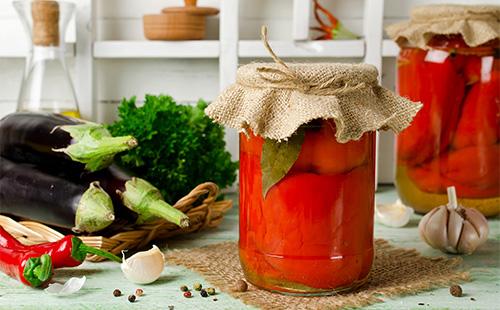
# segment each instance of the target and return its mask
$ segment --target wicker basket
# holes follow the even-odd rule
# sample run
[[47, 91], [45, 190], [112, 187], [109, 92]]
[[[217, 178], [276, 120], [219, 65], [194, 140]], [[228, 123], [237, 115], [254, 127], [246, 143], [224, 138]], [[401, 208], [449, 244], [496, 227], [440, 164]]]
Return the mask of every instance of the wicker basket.
[[[217, 185], [211, 182], [207, 182], [199, 185], [195, 188], [187, 195], [179, 200], [174, 207], [182, 211], [189, 216], [190, 224], [188, 228], [182, 229], [172, 223], [163, 220], [159, 220], [139, 225], [132, 225], [124, 227], [121, 232], [110, 236], [80, 236], [85, 244], [109, 251], [115, 254], [119, 254], [123, 250], [127, 249], [130, 250], [144, 247], [153, 240], [162, 240], [177, 235], [195, 232], [204, 229], [218, 226], [221, 222], [225, 214], [232, 206], [232, 201], [228, 200], [216, 201], [219, 191]], [[28, 245], [33, 244], [56, 241], [65, 236], [63, 234], [41, 223], [30, 221], [16, 221], [6, 216], [0, 215], [0, 225], [24, 244]], [[105, 259], [94, 255], [88, 255], [87, 260], [97, 262]]]

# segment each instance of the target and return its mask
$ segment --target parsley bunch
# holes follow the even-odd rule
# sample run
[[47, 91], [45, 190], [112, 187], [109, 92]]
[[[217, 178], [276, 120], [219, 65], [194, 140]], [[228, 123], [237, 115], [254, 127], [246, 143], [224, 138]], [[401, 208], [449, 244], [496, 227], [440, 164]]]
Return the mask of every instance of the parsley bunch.
[[212, 181], [222, 188], [229, 186], [235, 181], [238, 163], [231, 161], [231, 155], [225, 150], [224, 128], [212, 122], [204, 113], [207, 103], [201, 100], [194, 106], [176, 104], [172, 97], [163, 95], [156, 96], [146, 95], [145, 102], [142, 107], [136, 107], [136, 98], [124, 99], [118, 109], [119, 120], [108, 127], [113, 136], [133, 135], [138, 141], [140, 145], [123, 155], [117, 157], [118, 164], [128, 169], [136, 175], [147, 180], [160, 189], [166, 201], [174, 203], [197, 185], [204, 182]]

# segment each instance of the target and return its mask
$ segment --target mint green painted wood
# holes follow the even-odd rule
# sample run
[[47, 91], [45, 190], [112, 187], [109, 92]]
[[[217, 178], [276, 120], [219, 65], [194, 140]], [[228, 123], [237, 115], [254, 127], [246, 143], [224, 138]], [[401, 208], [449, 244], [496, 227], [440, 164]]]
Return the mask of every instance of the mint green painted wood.
[[[86, 263], [78, 268], [58, 270], [56, 279], [62, 281], [72, 276], [87, 276], [87, 281], [84, 287], [79, 293], [65, 297], [55, 297], [38, 290], [25, 287], [2, 274], [0, 276], [0, 309], [107, 309], [168, 309], [168, 305], [174, 305], [176, 309], [253, 309], [226, 294], [217, 294], [217, 301], [213, 301], [213, 297], [203, 298], [196, 293], [192, 299], [185, 299], [179, 289], [182, 284], [190, 286], [195, 282], [202, 282], [207, 288], [209, 284], [199, 275], [181, 267], [167, 266], [159, 281], [150, 285], [135, 285], [128, 282], [123, 276], [118, 264], [106, 262], [104, 263]], [[387, 309], [500, 309], [500, 221], [498, 217], [490, 220], [490, 237], [486, 245], [481, 248], [473, 255], [464, 257], [465, 264], [471, 268], [474, 281], [462, 285], [465, 295], [461, 298], [452, 297], [446, 288], [434, 290], [416, 295], [392, 299], [387, 299], [384, 303], [376, 304], [366, 308], [374, 310]], [[226, 217], [218, 229], [179, 237], [162, 245], [164, 249], [176, 249], [193, 247], [230, 240], [238, 240], [238, 217], [236, 207]], [[409, 225], [404, 228], [391, 228], [376, 224], [375, 233], [376, 238], [383, 238], [398, 246], [418, 249], [423, 255], [436, 256], [444, 254], [429, 247], [419, 239], [417, 227], [420, 216], [414, 215]], [[382, 187], [377, 194], [377, 203], [393, 202], [397, 197], [393, 188]], [[127, 295], [133, 293], [137, 287], [143, 288], [146, 294], [132, 305], [127, 300]], [[111, 292], [118, 287], [123, 293], [122, 297], [114, 298]], [[471, 297], [477, 300], [472, 302]]]

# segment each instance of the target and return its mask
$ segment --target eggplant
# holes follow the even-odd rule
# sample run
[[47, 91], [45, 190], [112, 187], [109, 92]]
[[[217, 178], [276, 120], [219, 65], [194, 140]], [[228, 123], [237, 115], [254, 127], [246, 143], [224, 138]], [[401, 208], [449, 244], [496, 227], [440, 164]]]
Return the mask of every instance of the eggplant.
[[77, 233], [100, 231], [110, 225], [114, 219], [113, 205], [110, 196], [100, 187], [98, 182], [93, 182], [87, 185], [77, 184], [43, 172], [37, 169], [32, 165], [15, 163], [7, 159], [0, 157], [0, 213], [6, 214], [37, 221], [50, 225], [70, 229]]
[[[111, 195], [115, 204], [117, 219], [142, 223], [160, 217], [183, 227], [189, 226], [189, 218], [180, 211], [174, 208], [164, 201], [159, 190], [145, 180], [133, 177], [115, 165], [107, 168], [112, 162], [116, 153], [135, 147], [137, 143], [136, 139], [130, 136], [120, 137], [112, 137], [102, 125], [81, 121], [56, 114], [50, 114], [26, 112], [10, 114], [0, 121], [0, 155], [15, 162], [32, 164], [42, 171], [87, 186], [94, 181], [99, 181], [104, 189]], [[128, 211], [137, 212], [137, 216]]]
[[52, 167], [59, 169], [77, 171], [96, 171], [111, 165], [114, 155], [137, 146], [137, 141], [133, 136], [112, 137], [104, 126], [96, 123], [86, 122], [58, 114], [27, 112], [18, 112], [6, 116], [0, 122], [0, 156], [16, 162], [22, 162], [34, 164], [39, 166]]

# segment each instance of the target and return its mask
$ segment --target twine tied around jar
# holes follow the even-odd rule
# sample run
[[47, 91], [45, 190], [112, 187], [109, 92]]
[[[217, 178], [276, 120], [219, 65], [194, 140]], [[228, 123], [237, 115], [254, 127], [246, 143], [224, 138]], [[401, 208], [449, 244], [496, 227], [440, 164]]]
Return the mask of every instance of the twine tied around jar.
[[[267, 28], [265, 25], [261, 27], [261, 39], [265, 48], [269, 53], [271, 57], [278, 66], [277, 68], [271, 68], [267, 66], [258, 67], [257, 70], [261, 79], [269, 83], [262, 86], [262, 83], [248, 83], [248, 81], [242, 83], [249, 87], [264, 88], [295, 89], [299, 90], [304, 93], [319, 95], [339, 95], [365, 88], [368, 86], [365, 82], [357, 82], [353, 83], [345, 82], [345, 79], [341, 77], [335, 76], [324, 82], [318, 83], [312, 83], [305, 80], [292, 69], [274, 53], [269, 43], [267, 33]], [[280, 78], [276, 78], [276, 74], [280, 76]], [[338, 84], [344, 84], [339, 87]], [[272, 73], [272, 75], [266, 74], [267, 73]]]

